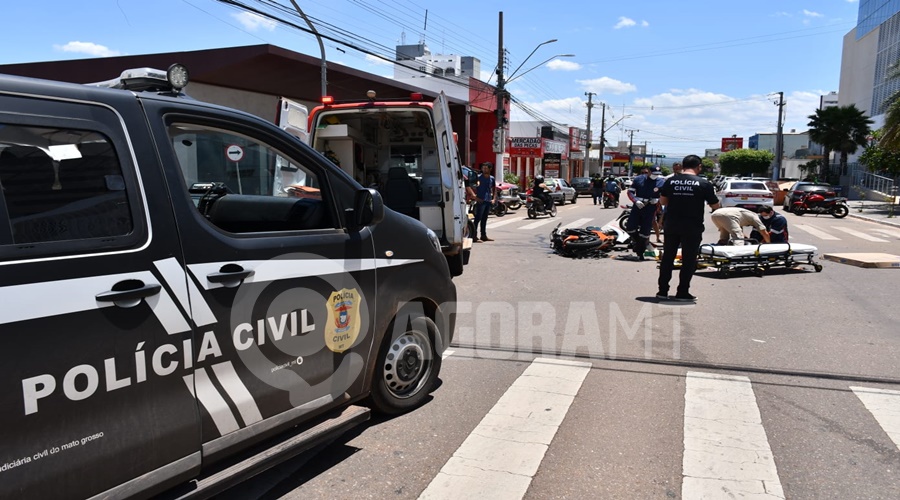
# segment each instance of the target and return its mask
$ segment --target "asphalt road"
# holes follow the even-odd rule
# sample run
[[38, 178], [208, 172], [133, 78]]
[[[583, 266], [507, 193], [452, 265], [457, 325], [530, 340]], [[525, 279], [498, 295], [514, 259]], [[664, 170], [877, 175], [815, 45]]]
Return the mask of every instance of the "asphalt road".
[[[442, 367], [441, 384], [427, 404], [412, 413], [389, 420], [375, 420], [330, 444], [245, 483], [221, 498], [644, 498], [900, 498], [900, 371], [896, 361], [900, 352], [900, 271], [889, 269], [867, 269], [823, 261], [823, 271], [774, 269], [761, 278], [744, 272], [725, 279], [713, 270], [698, 270], [691, 290], [699, 299], [696, 305], [661, 304], [655, 299], [657, 271], [655, 261], [633, 262], [611, 258], [572, 260], [551, 253], [548, 234], [556, 224], [602, 225], [615, 219], [620, 210], [603, 210], [584, 200], [561, 208], [556, 219], [527, 220], [523, 210], [489, 222], [489, 235], [497, 241], [477, 244], [464, 275], [457, 279], [461, 311], [453, 347]], [[900, 255], [900, 229], [849, 218], [788, 216], [792, 242], [815, 245], [821, 252], [873, 252]], [[708, 222], [704, 242], [717, 240], [715, 228]]]

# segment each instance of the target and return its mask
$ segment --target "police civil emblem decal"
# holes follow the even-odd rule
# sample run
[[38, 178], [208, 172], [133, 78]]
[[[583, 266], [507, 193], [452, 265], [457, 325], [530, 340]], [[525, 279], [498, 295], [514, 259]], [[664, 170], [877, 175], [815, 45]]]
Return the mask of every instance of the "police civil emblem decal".
[[325, 329], [325, 345], [334, 352], [340, 353], [346, 351], [353, 345], [357, 338], [360, 330], [359, 305], [360, 296], [358, 290], [354, 289], [343, 289], [332, 293], [329, 298], [327, 306], [328, 312], [328, 325]]

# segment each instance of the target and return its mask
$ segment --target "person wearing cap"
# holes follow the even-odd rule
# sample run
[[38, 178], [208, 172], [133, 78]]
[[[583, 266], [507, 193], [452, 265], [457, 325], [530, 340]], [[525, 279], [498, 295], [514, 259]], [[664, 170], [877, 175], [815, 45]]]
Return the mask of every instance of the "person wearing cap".
[[478, 242], [485, 241], [495, 241], [486, 235], [486, 226], [488, 215], [492, 206], [497, 200], [497, 189], [495, 180], [491, 173], [494, 165], [490, 162], [482, 162], [481, 167], [482, 175], [478, 176], [477, 181], [476, 195], [475, 218], [474, 222], [476, 230], [480, 227], [481, 239], [473, 234], [473, 241]]
[[652, 230], [658, 203], [664, 181], [661, 175], [661, 169], [657, 166], [653, 166], [647, 173], [635, 177], [628, 189], [628, 197], [633, 203], [630, 215], [626, 224], [626, 231], [631, 235], [632, 247], [636, 254], [638, 260], [644, 260], [644, 253], [649, 243], [650, 234]]
[[[788, 230], [788, 224], [787, 220], [783, 215], [776, 213], [772, 206], [764, 206], [759, 209], [759, 215], [765, 227], [769, 234], [769, 243], [788, 243], [789, 239]], [[760, 241], [762, 240], [762, 233], [755, 230], [751, 232], [751, 238]]]

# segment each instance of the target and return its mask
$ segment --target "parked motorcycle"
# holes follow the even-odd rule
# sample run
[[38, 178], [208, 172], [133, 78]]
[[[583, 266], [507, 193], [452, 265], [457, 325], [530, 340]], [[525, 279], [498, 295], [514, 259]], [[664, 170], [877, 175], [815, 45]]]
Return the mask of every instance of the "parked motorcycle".
[[499, 200], [492, 204], [489, 213], [494, 215], [498, 217], [502, 217], [507, 214], [507, 205], [503, 201]]
[[529, 218], [533, 219], [540, 215], [548, 215], [551, 217], [555, 217], [557, 213], [557, 209], [556, 204], [551, 202], [546, 208], [542, 200], [536, 197], [532, 196], [530, 189], [526, 194], [526, 202], [527, 214]]
[[508, 209], [514, 211], [519, 209], [523, 204], [522, 199], [517, 195], [501, 195], [500, 201], [505, 204]]
[[849, 213], [849, 208], [847, 204], [847, 198], [843, 197], [826, 197], [819, 193], [813, 192], [806, 194], [797, 201], [792, 204], [792, 212], [797, 215], [801, 216], [807, 213], [816, 214], [829, 214], [836, 218], [845, 218]]

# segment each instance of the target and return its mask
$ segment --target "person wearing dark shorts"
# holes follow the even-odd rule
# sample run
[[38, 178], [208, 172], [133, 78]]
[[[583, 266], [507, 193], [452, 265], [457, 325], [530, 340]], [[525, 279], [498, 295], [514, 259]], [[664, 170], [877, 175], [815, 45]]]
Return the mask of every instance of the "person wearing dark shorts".
[[[698, 175], [702, 168], [701, 158], [696, 155], [687, 155], [682, 162], [683, 172], [668, 178], [661, 189], [660, 203], [666, 207], [666, 215], [664, 221], [664, 231], [666, 236], [663, 246], [663, 253], [660, 263], [657, 298], [688, 302], [695, 302], [697, 298], [690, 294], [690, 282], [696, 270], [697, 258], [704, 228], [704, 205], [708, 205], [713, 210], [720, 208], [714, 187], [709, 181]], [[675, 260], [679, 246], [682, 252], [681, 267], [676, 295], [669, 297], [669, 283], [671, 279]]]

